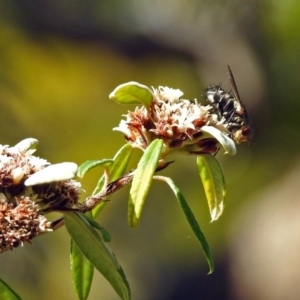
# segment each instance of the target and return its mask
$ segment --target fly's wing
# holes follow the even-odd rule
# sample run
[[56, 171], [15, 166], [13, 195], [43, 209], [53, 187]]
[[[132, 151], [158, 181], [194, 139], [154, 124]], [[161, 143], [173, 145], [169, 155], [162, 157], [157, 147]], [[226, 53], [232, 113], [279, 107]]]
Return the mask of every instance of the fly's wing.
[[228, 66], [227, 65], [228, 69], [229, 77], [232, 90], [236, 101], [240, 104], [242, 111], [242, 113], [246, 113], [245, 107], [242, 102], [240, 97], [239, 94], [234, 78], [233, 74], [230, 67]]
[[227, 65], [228, 69], [230, 84], [232, 89], [233, 95], [235, 99], [240, 105], [240, 111], [237, 110], [237, 113], [240, 114], [244, 114], [246, 119], [248, 119], [247, 114], [246, 108], [241, 100], [238, 89], [237, 88], [232, 72], [229, 66], [228, 67]]
[[[240, 105], [242, 110], [240, 113], [245, 122], [241, 132], [242, 136], [244, 136], [244, 140], [248, 142], [249, 148], [251, 145], [251, 140], [253, 135], [253, 131], [250, 120], [249, 119], [247, 111], [240, 98], [236, 84], [234, 79], [233, 74], [229, 66], [227, 66], [228, 68], [228, 70], [230, 82], [235, 99]], [[244, 131], [247, 130], [247, 132], [242, 133], [242, 131]]]

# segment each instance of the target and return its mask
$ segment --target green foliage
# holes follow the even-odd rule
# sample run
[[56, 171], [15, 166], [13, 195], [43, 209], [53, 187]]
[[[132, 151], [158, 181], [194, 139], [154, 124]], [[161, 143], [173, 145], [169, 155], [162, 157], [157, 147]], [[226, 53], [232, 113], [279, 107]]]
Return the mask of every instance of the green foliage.
[[[117, 265], [112, 264], [112, 257], [108, 258], [109, 263], [105, 260], [104, 267], [99, 261], [99, 256], [95, 255], [91, 248], [96, 247], [101, 248], [96, 251], [107, 252], [103, 241], [108, 241], [106, 230], [99, 225], [92, 218], [85, 218], [85, 224], [81, 216], [76, 214], [77, 220], [70, 225], [70, 221], [65, 217], [68, 229], [72, 237], [76, 240], [76, 244], [72, 245], [72, 263], [73, 279], [79, 299], [87, 299], [89, 289], [92, 279], [92, 267], [88, 264], [92, 263], [108, 280], [113, 286], [119, 295], [123, 293], [123, 290], [127, 283], [123, 270], [120, 277]], [[192, 211], [188, 205], [182, 193], [172, 179], [161, 176], [154, 176], [156, 170], [159, 164], [163, 146], [163, 140], [157, 138], [145, 150], [139, 162], [136, 170], [126, 176], [133, 176], [128, 206], [128, 219], [130, 227], [136, 227], [140, 220], [147, 195], [154, 177], [167, 183], [173, 192], [190, 226], [201, 246], [209, 266], [209, 273], [212, 273], [214, 269], [214, 262], [206, 239]], [[197, 156], [197, 164], [206, 194], [211, 215], [213, 221], [217, 219], [222, 213], [225, 194], [225, 184], [222, 170], [215, 157], [211, 155], [203, 155]], [[132, 147], [124, 145], [118, 152], [113, 160], [89, 161], [83, 164], [79, 168], [79, 174], [85, 175], [88, 171], [97, 166], [108, 164], [109, 183], [119, 179], [124, 173], [132, 152]], [[218, 131], [212, 131], [208, 128], [205, 132], [219, 140], [227, 153], [234, 154], [235, 146], [231, 144], [231, 139], [219, 134]], [[94, 195], [106, 189], [105, 182], [105, 177], [102, 176], [99, 181], [95, 190]], [[95, 236], [95, 229], [99, 230], [101, 238], [100, 241], [89, 238]], [[90, 230], [94, 230], [86, 237], [80, 237]], [[76, 230], [78, 225], [82, 226], [84, 224], [84, 230]], [[86, 261], [87, 254], [89, 258]], [[66, 215], [68, 219], [69, 213]]]
[[[178, 30], [186, 33], [187, 41], [197, 36], [205, 53], [212, 55], [195, 56], [195, 45], [181, 40], [184, 49], [179, 55], [166, 29], [161, 39], [166, 47], [161, 51], [142, 51], [137, 58], [130, 56], [124, 47], [136, 39], [137, 18], [127, 17], [133, 13], [140, 14], [138, 6], [120, 10], [120, 5], [114, 5], [115, 13], [101, 16], [107, 11], [99, 8], [98, 2], [94, 1], [93, 19], [83, 29], [88, 30], [100, 22], [109, 30], [105, 32], [117, 47], [112, 47], [106, 43], [94, 43], [87, 39], [81, 39], [83, 26], [78, 26], [80, 33], [75, 40], [66, 38], [70, 31], [66, 23], [79, 24], [86, 22], [86, 11], [79, 5], [72, 7], [73, 15], [67, 20], [58, 17], [56, 12], [46, 21], [52, 23], [59, 29], [56, 33], [39, 30], [39, 39], [28, 32], [29, 25], [16, 30], [27, 22], [30, 10], [19, 9], [19, 5], [9, 3], [3, 13], [1, 32], [1, 61], [2, 137], [2, 141], [9, 142], [30, 133], [43, 140], [43, 152], [50, 161], [59, 161], [66, 157], [80, 162], [85, 155], [89, 158], [104, 157], [116, 148], [120, 139], [108, 137], [107, 130], [116, 125], [116, 118], [122, 113], [120, 108], [110, 110], [112, 103], [105, 103], [108, 89], [117, 82], [126, 82], [130, 78], [138, 78], [142, 82], [150, 82], [155, 86], [162, 84], [181, 88], [189, 95], [199, 96], [204, 83], [202, 79], [210, 77], [210, 83], [223, 81], [223, 87], [228, 86], [213, 63], [218, 66], [229, 63], [240, 67], [237, 74], [248, 89], [240, 90], [243, 102], [251, 102], [250, 112], [258, 116], [252, 118], [257, 134], [252, 151], [246, 150], [231, 163], [227, 159], [224, 164], [231, 164], [229, 186], [231, 202], [226, 209], [227, 220], [217, 227], [212, 239], [220, 252], [224, 251], [223, 236], [229, 225], [236, 220], [236, 214], [240, 207], [252, 201], [251, 195], [289, 171], [298, 161], [297, 135], [299, 130], [299, 101], [295, 101], [299, 85], [299, 20], [300, 2], [295, 0], [287, 1], [267, 1], [258, 2], [225, 2], [209, 2], [206, 8], [204, 1], [185, 2], [188, 13], [181, 14], [183, 5], [173, 5], [171, 10], [167, 5], [151, 6], [154, 11], [168, 12], [169, 20], [175, 21]], [[60, 293], [60, 289], [53, 290], [53, 278], [63, 274], [49, 274], [49, 261], [45, 260], [40, 271], [40, 284], [49, 287], [55, 296]], [[11, 260], [9, 267], [2, 265], [3, 277], [6, 268], [17, 271], [19, 261], [12, 258], [20, 253], [13, 252], [1, 258], [5, 261]], [[180, 186], [186, 187], [186, 183], [195, 183], [188, 192], [192, 195], [199, 186], [196, 178], [184, 178]], [[52, 10], [67, 15], [70, 7], [57, 1]], [[108, 202], [102, 202], [92, 211], [96, 216]], [[39, 287], [38, 281], [35, 286], [23, 285], [23, 289], [36, 291]], [[96, 187], [95, 194], [101, 190], [105, 181], [103, 176]], [[142, 33], [145, 39], [153, 34], [151, 26]], [[53, 250], [60, 241], [59, 236], [48, 249]], [[33, 255], [39, 251], [39, 246], [34, 244], [32, 250]], [[166, 218], [165, 223], [169, 226], [175, 221], [171, 218]], [[57, 255], [57, 261], [62, 264], [64, 255]], [[120, 21], [120, 15], [130, 30], [124, 30], [124, 22]], [[114, 177], [110, 171], [110, 181], [115, 180], [122, 175]], [[125, 245], [129, 251], [134, 251], [133, 245]], [[26, 265], [36, 262], [31, 256]], [[197, 26], [183, 26], [194, 23], [197, 18]], [[211, 78], [212, 73], [219, 74], [217, 78]], [[63, 27], [67, 35], [60, 35]], [[153, 15], [152, 10], [147, 10], [149, 16]], [[183, 17], [180, 21], [176, 23], [179, 15]], [[125, 264], [131, 264], [130, 256]], [[76, 26], [71, 26], [76, 34]], [[49, 296], [45, 289], [45, 297]], [[191, 61], [190, 54], [195, 58]], [[143, 23], [143, 18], [138, 19]]]
[[208, 203], [212, 221], [214, 221], [218, 219], [222, 213], [224, 208], [224, 198], [226, 194], [225, 186], [225, 182], [223, 174], [221, 167], [215, 157], [211, 155], [201, 155], [197, 157], [197, 161], [198, 171], [202, 181], [206, 195]]
[[[71, 267], [73, 283], [78, 297], [81, 300], [87, 299], [90, 291], [91, 286], [93, 279], [94, 269], [94, 265], [84, 255], [76, 244], [73, 239], [71, 240], [70, 259]], [[109, 233], [105, 229], [92, 219], [92, 215], [90, 211], [84, 215], [82, 215], [91, 226], [100, 231], [101, 236], [102, 235], [104, 242], [110, 242], [111, 238]], [[90, 215], [90, 217], [87, 216]]]
[[80, 165], [79, 169], [78, 167], [77, 175], [78, 177], [83, 178], [86, 173], [92, 169], [98, 166], [108, 166], [114, 161], [111, 159], [103, 159], [101, 160], [93, 160], [87, 161]]
[[[130, 289], [123, 270], [119, 264], [110, 248], [106, 246], [105, 242], [101, 233], [96, 231], [92, 225], [80, 214], [75, 212], [64, 212], [64, 218], [66, 227], [70, 235], [78, 247], [84, 255], [93, 265], [108, 281], [122, 299], [130, 299]], [[74, 274], [78, 269], [78, 279], [82, 279], [82, 268], [74, 269]]]
[[[111, 165], [110, 165], [108, 169], [109, 175], [111, 181], [115, 180], [120, 177], [125, 173], [126, 169], [132, 153], [132, 148], [129, 144], [125, 144], [116, 154], [113, 159], [113, 161]], [[97, 194], [103, 188], [105, 180], [105, 176], [103, 175], [99, 180], [94, 190], [93, 195]], [[105, 202], [101, 202], [92, 212], [94, 218], [98, 215], [105, 205]]]
[[[105, 172], [96, 185], [92, 197], [93, 201], [99, 202], [97, 207], [93, 211], [88, 212], [86, 216], [73, 212], [64, 212], [64, 216], [66, 227], [72, 238], [71, 249], [71, 261], [73, 281], [79, 300], [87, 300], [93, 277], [93, 266], [97, 269], [109, 282], [122, 299], [130, 299], [130, 290], [124, 273], [111, 250], [104, 244], [110, 240], [110, 234], [92, 218], [99, 214], [110, 194], [131, 182], [128, 205], [128, 222], [131, 227], [137, 227], [140, 221], [146, 198], [154, 178], [166, 182], [173, 192], [191, 228], [199, 242], [209, 266], [209, 274], [214, 271], [214, 262], [206, 239], [192, 211], [180, 190], [171, 178], [160, 176], [155, 176], [155, 172], [169, 165], [164, 160], [169, 146], [169, 142], [160, 137], [148, 142], [146, 135], [141, 134], [148, 128], [132, 126], [133, 130], [129, 138], [139, 143], [139, 139], [144, 139], [143, 144], [145, 148], [136, 169], [128, 173], [125, 173], [133, 149], [131, 145], [125, 145], [117, 153], [113, 159], [94, 160], [85, 162], [79, 167], [78, 176], [82, 178], [93, 168], [100, 166], [105, 167]], [[224, 177], [220, 166], [215, 157], [209, 154], [202, 154], [197, 157], [197, 164], [200, 176], [202, 180], [207, 199], [212, 221], [217, 220], [222, 213], [224, 207], [225, 187]], [[130, 82], [119, 86], [110, 94], [110, 98], [122, 104], [141, 104], [149, 108], [154, 94], [148, 87], [135, 82]], [[233, 140], [229, 138], [227, 134], [212, 126], [201, 126], [202, 135], [199, 137], [204, 140], [215, 141], [224, 148], [225, 153], [233, 155], [237, 152]], [[171, 97], [178, 95], [178, 91], [169, 90]], [[195, 148], [200, 140], [195, 140]], [[140, 122], [144, 119], [139, 114]], [[139, 122], [135, 126], [142, 126]], [[166, 132], [166, 137], [170, 134]], [[205, 152], [205, 143], [203, 150]]]
[[[223, 212], [225, 192], [225, 182], [221, 167], [215, 157], [211, 153], [210, 147], [206, 147], [205, 142], [209, 141], [207, 145], [221, 145], [228, 154], [234, 155], [236, 151], [235, 144], [227, 135], [226, 131], [222, 132], [216, 127], [202, 125], [208, 119], [200, 113], [200, 108], [192, 101], [193, 110], [188, 107], [178, 110], [180, 99], [176, 98], [180, 91], [166, 88], [164, 98], [169, 91], [172, 101], [168, 102], [168, 108], [163, 108], [161, 121], [160, 136], [152, 135], [150, 141], [144, 132], [154, 127], [149, 126], [148, 119], [143, 115], [138, 115], [128, 126], [132, 130], [127, 139], [134, 144], [125, 144], [116, 154], [113, 159], [89, 160], [85, 162], [77, 169], [77, 165], [73, 163], [63, 163], [49, 166], [32, 175], [25, 181], [25, 185], [36, 185], [57, 180], [67, 180], [73, 178], [77, 172], [78, 177], [83, 178], [88, 172], [97, 167], [104, 167], [104, 173], [99, 179], [95, 186], [93, 194], [78, 206], [60, 210], [64, 216], [64, 223], [71, 238], [71, 253], [70, 257], [72, 277], [78, 299], [83, 300], [88, 299], [95, 267], [103, 275], [121, 299], [128, 300], [131, 296], [130, 288], [123, 270], [112, 251], [107, 245], [111, 238], [107, 230], [99, 224], [94, 219], [101, 211], [111, 194], [131, 183], [128, 205], [128, 220], [129, 226], [134, 228], [138, 226], [153, 179], [157, 179], [167, 183], [174, 194], [192, 231], [200, 244], [209, 267], [209, 273], [213, 272], [214, 264], [208, 243], [192, 211], [179, 188], [172, 179], [162, 176], [156, 176], [155, 173], [167, 167], [170, 162], [165, 161], [168, 151], [173, 148], [177, 149], [187, 140], [188, 146], [193, 145], [197, 151], [197, 164], [200, 176], [205, 190], [212, 221], [217, 220]], [[115, 100], [119, 103], [128, 104], [137, 103], [149, 108], [154, 95], [149, 88], [135, 82], [131, 82], [119, 86], [111, 93], [110, 98]], [[143, 152], [135, 170], [126, 171], [134, 147], [142, 148]], [[187, 130], [196, 126], [187, 123], [191, 118], [190, 113], [194, 113], [200, 126], [197, 134], [186, 134]], [[180, 119], [183, 130], [179, 135], [174, 137], [178, 131], [179, 123], [171, 124], [164, 132], [164, 123]], [[26, 143], [19, 146], [25, 148], [35, 146], [35, 139], [28, 139]], [[9, 288], [4, 285], [6, 291], [15, 296]], [[173, 112], [170, 105], [174, 105], [175, 109]], [[140, 126], [144, 120], [146, 126]], [[174, 138], [175, 144], [169, 141]], [[184, 115], [180, 114], [183, 109]], [[125, 127], [129, 124], [125, 122]], [[155, 116], [159, 118], [160, 114]]]
[[91, 212], [87, 212], [87, 213], [82, 215], [87, 221], [92, 226], [100, 232], [102, 236], [104, 241], [106, 242], [110, 242], [111, 241], [111, 237], [108, 231], [97, 222], [93, 219], [90, 213]]
[[[71, 247], [71, 260], [73, 280], [79, 299], [87, 299], [93, 276], [93, 265], [104, 275], [121, 297], [125, 297], [124, 288], [128, 285], [123, 271], [120, 271], [118, 263], [114, 264], [114, 259], [108, 255], [109, 251], [104, 243], [111, 239], [107, 231], [90, 217], [84, 217], [79, 214], [69, 213], [65, 214], [65, 220], [67, 228], [71, 236], [75, 241]], [[144, 152], [138, 164], [137, 168], [134, 172], [128, 207], [128, 217], [129, 225], [133, 227], [137, 226], [140, 220], [147, 195], [151, 186], [153, 178], [158, 179], [167, 183], [173, 192], [190, 226], [201, 246], [209, 266], [209, 273], [212, 273], [214, 269], [213, 259], [206, 238], [185, 199], [178, 187], [171, 178], [160, 176], [153, 176], [158, 165], [163, 145], [163, 140], [157, 139], [152, 142]], [[222, 214], [225, 191], [225, 185], [222, 170], [214, 156], [208, 155], [201, 155], [197, 157], [197, 163], [199, 171], [207, 197], [212, 220], [216, 220]], [[104, 165], [108, 163], [109, 174], [115, 179], [123, 175], [132, 151], [132, 147], [124, 146], [118, 152], [113, 160], [89, 161], [79, 166], [80, 174], [84, 175], [94, 167]], [[95, 191], [99, 191], [105, 189], [103, 176], [99, 182]], [[106, 255], [102, 262], [98, 253], [103, 253]], [[95, 229], [99, 230], [98, 234]]]
[[214, 264], [210, 249], [205, 237], [196, 219], [195, 218], [193, 213], [180, 190], [179, 189], [171, 178], [164, 177], [160, 176], [159, 179], [166, 182], [169, 186], [177, 199], [180, 206], [189, 224], [200, 244], [202, 248], [209, 266], [209, 273], [212, 273], [214, 270]]
[[[76, 292], [80, 300], [89, 298], [88, 297], [93, 278], [94, 270], [94, 266], [84, 255], [72, 239], [71, 242], [71, 248], [70, 259], [73, 282]], [[110, 179], [113, 180], [124, 174], [133, 148], [130, 145], [126, 144], [118, 151], [113, 159], [93, 160], [84, 162], [78, 169], [78, 176], [83, 178], [86, 173], [96, 167], [100, 166], [107, 167], [110, 175]], [[106, 203], [103, 202], [85, 216], [88, 222], [95, 228], [101, 231], [102, 236], [105, 242], [110, 242], [110, 235], [105, 229], [92, 219], [100, 212]], [[105, 181], [105, 176], [103, 175], [99, 180], [94, 191], [94, 195], [102, 189]], [[87, 215], [91, 216], [88, 219]]]
[[137, 105], [141, 104], [146, 106], [148, 108], [153, 98], [153, 94], [151, 90], [146, 86], [143, 85], [136, 82], [129, 82], [118, 86], [109, 96], [109, 98], [121, 104], [137, 104]]
[[[107, 279], [121, 297], [125, 297], [124, 289], [127, 285], [126, 277], [123, 272], [119, 268], [119, 264], [114, 262], [113, 256], [108, 255], [110, 252], [104, 242], [110, 241], [110, 237], [107, 231], [90, 217], [84, 217], [79, 214], [69, 213], [65, 215], [66, 226], [70, 234], [75, 241], [72, 245], [71, 251], [72, 255], [71, 266], [72, 264], [73, 279], [79, 299], [87, 299], [93, 276], [93, 270], [92, 265], [96, 267]], [[137, 226], [141, 217], [147, 195], [149, 191], [153, 178], [166, 182], [173, 192], [191, 228], [199, 242], [209, 266], [209, 273], [212, 273], [214, 269], [214, 264], [208, 243], [192, 211], [180, 190], [171, 178], [154, 175], [158, 166], [163, 144], [163, 140], [157, 139], [152, 142], [144, 152], [133, 175], [128, 208], [128, 215], [129, 225], [133, 227]], [[225, 184], [222, 170], [215, 157], [211, 155], [201, 155], [197, 157], [197, 164], [206, 194], [211, 215], [213, 221], [217, 219], [222, 213], [225, 194]], [[94, 167], [109, 163], [108, 170], [113, 179], [123, 175], [129, 160], [131, 154], [132, 148], [123, 146], [118, 152], [113, 160], [91, 161], [84, 163], [79, 169], [83, 175]], [[102, 176], [95, 191], [105, 190], [105, 184], [104, 179]], [[103, 262], [99, 257], [99, 253], [104, 253]], [[95, 229], [99, 230], [98, 234]]]
[[14, 291], [1, 279], [0, 280], [0, 299], [11, 300], [22, 300], [20, 296]]
[[94, 270], [94, 266], [85, 256], [80, 249], [76, 244], [73, 239], [71, 240], [70, 259], [72, 278], [73, 282], [78, 299], [83, 300], [87, 299], [89, 294], [93, 278]]
[[162, 140], [157, 139], [151, 143], [144, 153], [138, 164], [137, 168], [135, 171], [130, 192], [130, 196], [128, 204], [128, 222], [131, 227], [137, 227], [140, 219], [147, 195], [149, 191], [158, 162], [161, 152], [163, 144]]

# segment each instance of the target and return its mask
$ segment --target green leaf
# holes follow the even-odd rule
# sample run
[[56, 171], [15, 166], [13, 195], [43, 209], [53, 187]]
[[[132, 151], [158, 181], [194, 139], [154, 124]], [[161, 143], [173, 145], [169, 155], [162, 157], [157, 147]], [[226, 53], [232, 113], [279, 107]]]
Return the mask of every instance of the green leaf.
[[108, 231], [97, 222], [86, 214], [82, 215], [95, 229], [99, 230], [103, 238], [104, 242], [109, 242], [111, 241], [111, 237]]
[[197, 157], [197, 161], [198, 171], [202, 181], [206, 195], [209, 207], [211, 218], [213, 222], [218, 219], [222, 213], [224, 208], [224, 200], [226, 193], [225, 185], [225, 181], [221, 166], [220, 165], [214, 156], [208, 154], [204, 154]]
[[0, 299], [11, 300], [22, 300], [20, 296], [14, 291], [1, 279], [0, 280]]
[[164, 181], [168, 184], [175, 195], [190, 226], [197, 238], [201, 246], [204, 253], [210, 269], [209, 273], [212, 273], [214, 269], [214, 264], [211, 252], [210, 251], [209, 246], [203, 233], [193, 213], [187, 203], [183, 195], [172, 179], [167, 177], [159, 176], [159, 179]]
[[141, 104], [145, 106], [145, 107], [149, 107], [152, 101], [154, 96], [152, 91], [147, 86], [140, 84], [136, 82], [130, 82], [119, 85], [115, 90], [109, 95], [110, 99], [122, 104], [137, 104], [137, 105]]
[[[113, 161], [109, 168], [110, 181], [113, 181], [117, 179], [122, 176], [125, 172], [130, 158], [133, 150], [132, 146], [128, 144], [125, 144], [116, 154], [113, 159]], [[104, 176], [102, 176], [99, 180], [93, 194], [94, 195], [101, 191], [102, 188], [104, 184], [105, 180]], [[108, 202], [103, 202], [97, 206], [93, 211], [93, 217], [96, 217], [100, 212], [106, 204]]]
[[[77, 294], [80, 299], [86, 299], [88, 296], [93, 277], [93, 266], [89, 260], [87, 260], [77, 246], [73, 246], [74, 243], [72, 239], [71, 244], [71, 260], [72, 272], [73, 280]], [[125, 171], [132, 152], [132, 147], [128, 144], [126, 144], [118, 151], [113, 160], [107, 159], [108, 160], [90, 161], [83, 164], [79, 167], [81, 178], [88, 171], [92, 168], [102, 164], [109, 164], [108, 168], [109, 170], [110, 179], [114, 180], [121, 176]], [[101, 231], [104, 241], [107, 242], [111, 240], [109, 233], [102, 227], [96, 222], [91, 218], [95, 217], [100, 212], [106, 203], [107, 202], [103, 202], [94, 209], [92, 213], [94, 215], [89, 214], [83, 215], [92, 226]], [[99, 192], [103, 186], [105, 179], [103, 175], [98, 182], [93, 194], [95, 194]]]
[[156, 139], [148, 146], [144, 153], [139, 162], [136, 170], [135, 170], [131, 188], [130, 191], [130, 195], [128, 205], [128, 222], [131, 227], [137, 227], [140, 219], [145, 201], [153, 179], [153, 176], [157, 167], [160, 156], [162, 149], [163, 144], [163, 140], [159, 139]]
[[105, 243], [101, 234], [95, 230], [93, 226], [80, 214], [76, 212], [69, 212], [65, 211], [64, 214], [65, 225], [70, 235], [78, 247], [84, 255], [94, 266], [109, 282], [121, 299], [130, 299], [130, 289], [123, 270], [116, 259], [115, 255]]
[[71, 240], [71, 247], [70, 258], [72, 275], [73, 283], [75, 287], [76, 293], [80, 300], [87, 300], [90, 290], [93, 278], [94, 271], [94, 267], [92, 263], [85, 257], [76, 244], [72, 238]]
[[77, 176], [81, 178], [83, 178], [86, 173], [92, 169], [98, 166], [102, 166], [104, 165], [106, 167], [110, 165], [113, 161], [112, 159], [103, 159], [101, 160], [90, 160], [85, 162], [80, 165], [77, 172]]
[[214, 127], [210, 126], [203, 126], [202, 128], [201, 126], [201, 131], [208, 133], [211, 136], [218, 140], [218, 141], [224, 149], [225, 151], [225, 153], [227, 153], [231, 155], [235, 155], [236, 153], [236, 149], [234, 141], [225, 134], [218, 129]]
[[[89, 260], [87, 260], [72, 239], [71, 244], [71, 260], [72, 272], [73, 280], [77, 294], [80, 299], [86, 299], [88, 296], [93, 277], [93, 266]], [[117, 153], [112, 161], [108, 159], [104, 160], [86, 162], [79, 167], [80, 171], [79, 171], [82, 176], [88, 171], [92, 168], [97, 166], [101, 164], [109, 164], [109, 171], [110, 179], [114, 180], [118, 178], [123, 175], [125, 171], [132, 152], [132, 148], [129, 144], [125, 144]], [[96, 222], [91, 218], [99, 213], [106, 203], [105, 201], [99, 205], [93, 210], [93, 215], [88, 215], [91, 217], [87, 217], [88, 214], [82, 216], [90, 223], [90, 224], [101, 232], [104, 241], [106, 242], [110, 241], [110, 236], [108, 232]], [[97, 186], [93, 194], [95, 194], [99, 192], [103, 186], [105, 179], [103, 175], [98, 182]]]

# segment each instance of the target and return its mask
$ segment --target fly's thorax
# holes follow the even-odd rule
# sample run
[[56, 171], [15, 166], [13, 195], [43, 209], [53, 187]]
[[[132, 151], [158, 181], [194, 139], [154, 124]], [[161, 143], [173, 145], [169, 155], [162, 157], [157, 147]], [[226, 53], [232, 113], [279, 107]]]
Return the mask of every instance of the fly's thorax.
[[235, 112], [240, 115], [242, 115], [244, 113], [244, 109], [239, 101], [235, 100], [234, 103]]
[[226, 94], [226, 92], [220, 87], [222, 86], [216, 85], [212, 85], [214, 86], [209, 86], [205, 91], [203, 95], [207, 102], [208, 101], [211, 105], [217, 104], [224, 98], [224, 94]]

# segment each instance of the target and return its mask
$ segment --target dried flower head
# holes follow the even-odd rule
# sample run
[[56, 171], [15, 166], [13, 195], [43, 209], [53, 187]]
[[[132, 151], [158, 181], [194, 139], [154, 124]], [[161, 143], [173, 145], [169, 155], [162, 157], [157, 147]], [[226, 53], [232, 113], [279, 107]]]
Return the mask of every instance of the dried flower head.
[[45, 160], [32, 155], [36, 149], [32, 148], [39, 142], [31, 138], [22, 141], [13, 147], [0, 145], [0, 253], [9, 249], [23, 245], [24, 242], [31, 242], [32, 238], [42, 233], [52, 231], [51, 226], [51, 222], [46, 219], [45, 214], [54, 211], [68, 209], [72, 209], [78, 202], [81, 189], [80, 183], [70, 179], [76, 176], [77, 165], [73, 163], [63, 163], [55, 165], [51, 165]]
[[[164, 147], [162, 155], [164, 156], [172, 151], [182, 151], [195, 154], [207, 153], [212, 154], [216, 153], [220, 147], [220, 143], [224, 147], [227, 152], [228, 149], [222, 143], [226, 138], [226, 143], [230, 143], [231, 154], [235, 154], [235, 147], [233, 141], [228, 138], [229, 133], [227, 128], [214, 112], [212, 105], [202, 105], [196, 101], [192, 101], [181, 98], [183, 94], [179, 89], [174, 89], [160, 86], [156, 89], [152, 87], [152, 99], [149, 105], [144, 105], [140, 107], [136, 107], [134, 111], [127, 111], [126, 120], [121, 120], [120, 124], [114, 130], [123, 132], [127, 141], [135, 147], [145, 150], [150, 143], [155, 139], [159, 138], [164, 140]], [[112, 97], [118, 97], [114, 93]]]
[[15, 198], [15, 203], [9, 202], [5, 195], [1, 192], [0, 197], [0, 253], [18, 246], [23, 246], [24, 242], [30, 242], [36, 236], [42, 233], [52, 231], [50, 222], [44, 216], [39, 213], [39, 206], [28, 197], [22, 196]]
[[32, 155], [35, 150], [30, 148], [26, 147], [24, 141], [28, 140], [28, 147], [30, 147], [35, 144], [37, 144], [37, 140], [33, 139], [27, 139], [13, 147], [9, 147], [8, 145], [0, 145], [0, 188], [9, 188], [13, 191], [13, 187], [18, 185], [23, 182], [32, 174], [40, 170], [50, 164], [46, 160], [36, 157]]

